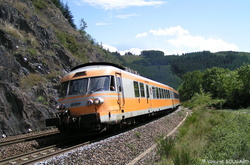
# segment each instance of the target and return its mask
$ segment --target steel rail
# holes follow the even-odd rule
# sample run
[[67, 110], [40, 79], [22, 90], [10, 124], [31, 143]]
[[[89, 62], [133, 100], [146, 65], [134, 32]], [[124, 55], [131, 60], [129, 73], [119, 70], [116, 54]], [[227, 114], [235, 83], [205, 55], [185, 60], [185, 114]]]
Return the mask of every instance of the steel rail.
[[60, 133], [59, 131], [55, 131], [53, 132], [49, 132], [41, 134], [30, 135], [30, 136], [18, 138], [11, 139], [0, 141], [0, 147], [13, 144], [23, 142], [32, 140], [45, 137], [58, 134]]

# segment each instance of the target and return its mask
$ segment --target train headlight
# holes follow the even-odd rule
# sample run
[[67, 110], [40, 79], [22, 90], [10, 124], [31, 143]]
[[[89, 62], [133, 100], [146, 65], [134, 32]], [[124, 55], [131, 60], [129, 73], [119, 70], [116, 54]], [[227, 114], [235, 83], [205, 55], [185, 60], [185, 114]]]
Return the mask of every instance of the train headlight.
[[56, 104], [56, 109], [59, 110], [65, 110], [66, 108], [65, 104], [58, 104], [57, 106]]
[[89, 106], [93, 104], [93, 100], [89, 99], [87, 102], [88, 107]]
[[56, 110], [60, 110], [60, 105], [56, 105], [55, 109], [56, 107]]
[[103, 103], [105, 101], [101, 98], [95, 98], [93, 101], [93, 102], [95, 105], [99, 105]]

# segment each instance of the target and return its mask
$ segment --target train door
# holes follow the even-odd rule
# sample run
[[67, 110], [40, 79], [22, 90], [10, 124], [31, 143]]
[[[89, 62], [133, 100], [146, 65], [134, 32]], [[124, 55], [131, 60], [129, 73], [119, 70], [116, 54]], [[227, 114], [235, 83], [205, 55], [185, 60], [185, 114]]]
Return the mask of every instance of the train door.
[[147, 97], [146, 95], [147, 99], [147, 103], [150, 110], [151, 110], [152, 107], [151, 103], [150, 94], [149, 87], [150, 86], [146, 85], [146, 93]]
[[174, 96], [173, 91], [170, 91], [170, 95], [172, 102], [172, 109], [174, 109]]
[[122, 78], [121, 73], [116, 73], [116, 83], [117, 81], [116, 86], [117, 84], [118, 99], [117, 101], [119, 105], [119, 109], [124, 112], [124, 103], [125, 105], [124, 95], [122, 82]]

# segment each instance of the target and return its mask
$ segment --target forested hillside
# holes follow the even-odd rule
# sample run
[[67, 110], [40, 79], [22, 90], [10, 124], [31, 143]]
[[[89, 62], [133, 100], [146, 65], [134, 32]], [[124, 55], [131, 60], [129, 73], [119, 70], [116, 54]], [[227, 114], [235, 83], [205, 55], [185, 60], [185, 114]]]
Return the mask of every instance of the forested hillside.
[[209, 68], [216, 67], [228, 69], [233, 70], [240, 67], [244, 64], [250, 64], [250, 53], [242, 52], [235, 52], [229, 51], [212, 53], [208, 51], [189, 53], [184, 54], [180, 55], [170, 55], [164, 56], [164, 52], [158, 51], [153, 50], [151, 51], [142, 51], [140, 56], [128, 55], [123, 56], [124, 60], [126, 61], [126, 65], [138, 71], [142, 75], [160, 82], [165, 83], [175, 88], [178, 88], [182, 82], [182, 77], [185, 73], [195, 71], [195, 70], [204, 71]]
[[198, 70], [204, 71], [208, 68], [217, 67], [222, 68], [226, 68], [232, 70], [238, 68], [244, 64], [249, 64], [250, 62], [250, 53], [229, 51], [212, 53], [208, 51], [204, 51], [202, 52], [189, 53], [179, 56], [166, 56], [168, 57], [171, 65], [171, 67], [173, 71], [176, 75], [181, 76], [186, 73], [191, 71]]

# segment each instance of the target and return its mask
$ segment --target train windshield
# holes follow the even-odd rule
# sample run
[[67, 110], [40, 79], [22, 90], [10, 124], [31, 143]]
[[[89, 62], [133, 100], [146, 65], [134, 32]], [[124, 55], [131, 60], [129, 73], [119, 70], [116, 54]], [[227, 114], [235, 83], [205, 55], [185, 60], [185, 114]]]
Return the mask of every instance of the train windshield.
[[89, 90], [87, 90], [91, 93], [98, 91], [108, 91], [110, 88], [110, 77], [106, 76], [102, 77], [96, 77], [90, 78], [89, 85]]
[[64, 97], [67, 95], [84, 95], [94, 93], [92, 92], [105, 91], [114, 90], [114, 89], [110, 87], [114, 87], [114, 76], [103, 76], [99, 77], [93, 77], [80, 79], [64, 82], [61, 85], [60, 97]]

